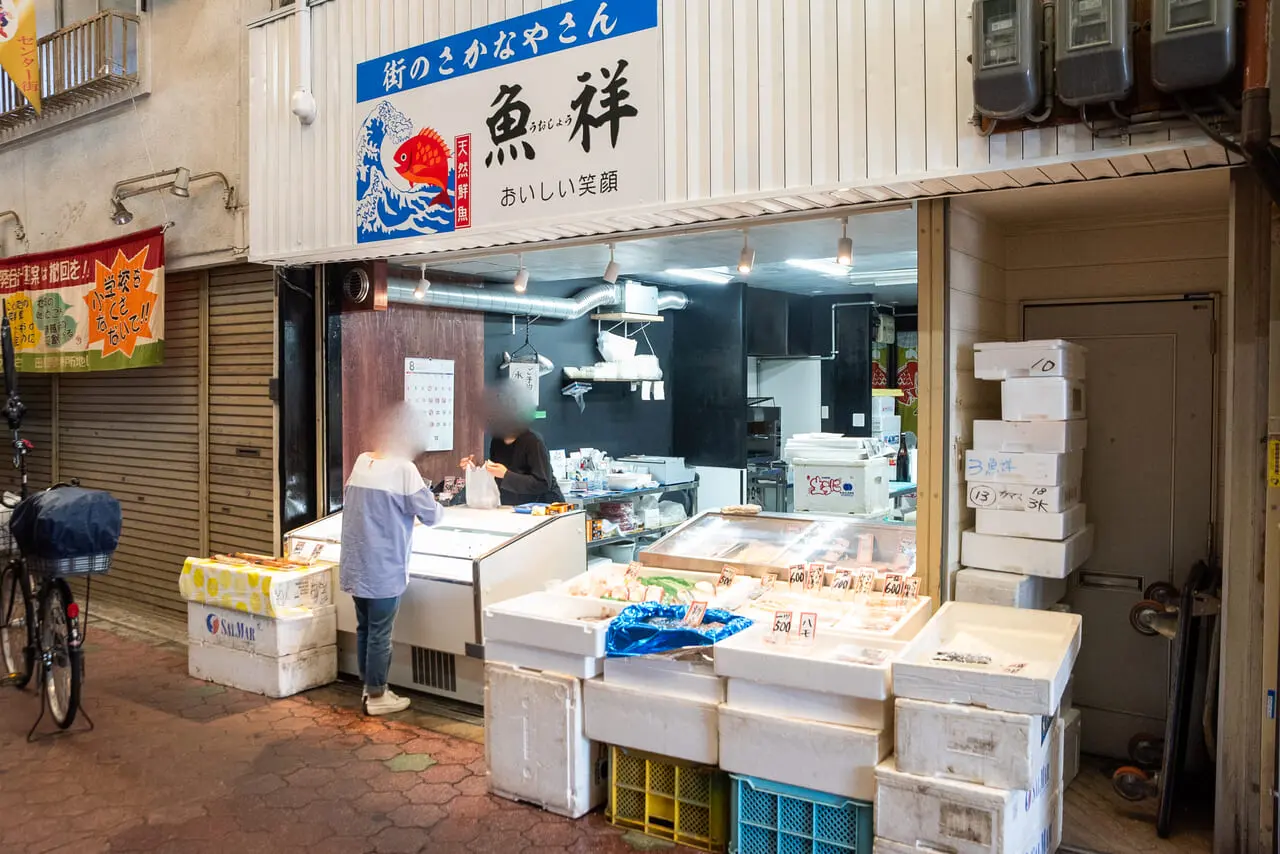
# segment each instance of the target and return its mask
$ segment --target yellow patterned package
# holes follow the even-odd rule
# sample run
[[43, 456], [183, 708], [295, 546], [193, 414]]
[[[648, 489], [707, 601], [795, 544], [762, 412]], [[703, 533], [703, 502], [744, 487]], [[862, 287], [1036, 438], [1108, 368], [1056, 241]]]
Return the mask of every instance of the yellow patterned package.
[[212, 558], [188, 558], [182, 570], [179, 585], [181, 594], [186, 600], [257, 615], [278, 618], [302, 616], [311, 610], [333, 604], [335, 564], [325, 562], [292, 566], [287, 561], [273, 560], [271, 565], [230, 556], [219, 555]]

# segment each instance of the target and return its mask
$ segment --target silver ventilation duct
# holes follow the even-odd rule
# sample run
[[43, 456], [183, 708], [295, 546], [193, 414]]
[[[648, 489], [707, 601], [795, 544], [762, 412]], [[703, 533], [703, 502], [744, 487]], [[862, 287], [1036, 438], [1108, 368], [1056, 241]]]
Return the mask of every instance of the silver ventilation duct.
[[[586, 289], [569, 298], [561, 298], [523, 294], [502, 293], [478, 288], [443, 285], [431, 285], [420, 300], [413, 295], [421, 280], [416, 277], [406, 277], [389, 272], [387, 282], [388, 301], [396, 303], [514, 315], [526, 315], [559, 320], [569, 320], [579, 318], [599, 308], [622, 303], [624, 298], [624, 284], [604, 284]], [[685, 308], [689, 301], [681, 292], [668, 291], [658, 294], [659, 310], [677, 310]]]

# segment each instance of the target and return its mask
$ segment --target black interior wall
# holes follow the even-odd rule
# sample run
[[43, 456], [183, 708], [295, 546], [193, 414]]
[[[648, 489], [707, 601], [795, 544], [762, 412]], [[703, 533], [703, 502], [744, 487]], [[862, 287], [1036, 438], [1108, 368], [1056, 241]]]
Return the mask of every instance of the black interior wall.
[[722, 287], [690, 289], [690, 305], [676, 319], [672, 347], [673, 361], [679, 366], [672, 381], [674, 453], [693, 465], [745, 469], [747, 421], [746, 285], [737, 281]]
[[[539, 352], [552, 360], [556, 369], [541, 379], [539, 407], [547, 416], [533, 425], [550, 449], [575, 450], [584, 446], [602, 449], [615, 456], [634, 454], [672, 455], [672, 336], [679, 312], [666, 312], [662, 323], [652, 323], [645, 331], [667, 379], [666, 401], [643, 401], [640, 389], [633, 391], [628, 383], [597, 382], [585, 396], [586, 410], [580, 414], [576, 401], [560, 394], [566, 382], [562, 368], [595, 364], [602, 359], [596, 348], [597, 323], [588, 316], [569, 321], [539, 320], [531, 326], [530, 339]], [[513, 353], [524, 344], [525, 318], [517, 317], [514, 336], [510, 315], [485, 315], [485, 374], [487, 382], [503, 378], [507, 372], [499, 370], [504, 351]], [[530, 283], [530, 291], [542, 296], [567, 297], [600, 284], [599, 279]], [[637, 353], [645, 354], [650, 351], [641, 335]]]

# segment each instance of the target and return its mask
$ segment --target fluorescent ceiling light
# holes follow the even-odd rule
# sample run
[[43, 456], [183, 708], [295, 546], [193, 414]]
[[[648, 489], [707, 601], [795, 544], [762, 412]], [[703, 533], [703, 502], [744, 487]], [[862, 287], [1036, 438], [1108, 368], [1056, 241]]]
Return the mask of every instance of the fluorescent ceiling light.
[[885, 286], [915, 284], [917, 280], [917, 271], [913, 268], [906, 268], [876, 271], [855, 271], [841, 264], [836, 259], [788, 259], [786, 263], [791, 266], [817, 273], [841, 279], [851, 284], [864, 284], [868, 286]]
[[840, 264], [834, 259], [787, 259], [786, 263], [791, 266], [826, 275], [842, 278], [849, 278], [850, 268]]
[[710, 270], [691, 268], [670, 268], [663, 271], [665, 275], [684, 278], [696, 281], [722, 285], [731, 282], [733, 277], [727, 274], [715, 272]]

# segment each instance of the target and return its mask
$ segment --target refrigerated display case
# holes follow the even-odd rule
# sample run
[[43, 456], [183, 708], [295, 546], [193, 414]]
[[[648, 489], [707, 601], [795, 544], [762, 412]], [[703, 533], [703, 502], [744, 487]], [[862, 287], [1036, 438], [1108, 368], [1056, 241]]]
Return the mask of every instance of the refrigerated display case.
[[[395, 623], [390, 683], [477, 704], [483, 703], [483, 634], [481, 612], [486, 606], [545, 588], [551, 582], [572, 578], [587, 570], [585, 516], [581, 511], [547, 516], [519, 514], [506, 507], [493, 510], [447, 507], [442, 524], [432, 527], [414, 526], [409, 567], [409, 582]], [[342, 517], [340, 512], [288, 533], [285, 543], [286, 554], [298, 552], [324, 560], [340, 562]], [[339, 670], [356, 674], [356, 619], [351, 596], [337, 592]]]

